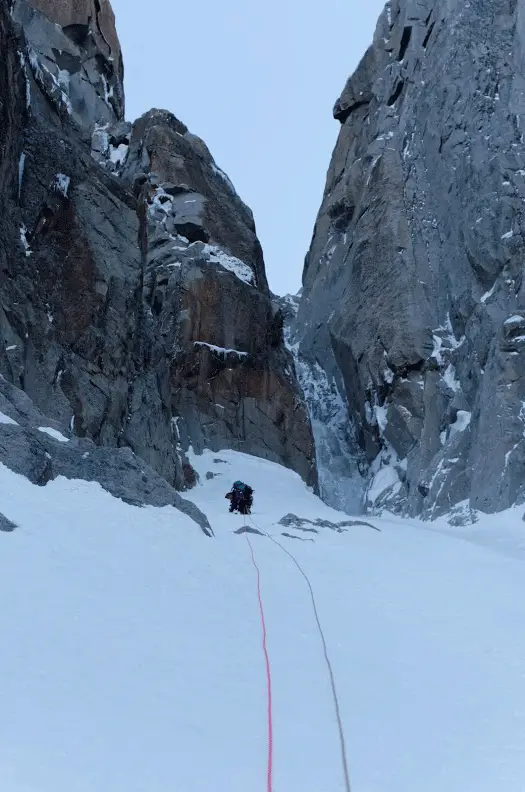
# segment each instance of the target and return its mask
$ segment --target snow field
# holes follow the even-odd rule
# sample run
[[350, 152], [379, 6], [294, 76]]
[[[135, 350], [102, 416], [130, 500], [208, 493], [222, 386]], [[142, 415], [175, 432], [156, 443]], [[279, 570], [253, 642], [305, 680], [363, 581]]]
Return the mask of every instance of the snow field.
[[[464, 530], [387, 518], [368, 520], [383, 531], [355, 525], [342, 534], [322, 527], [316, 535], [275, 525], [287, 513], [336, 522], [347, 518], [321, 503], [292, 472], [272, 463], [230, 451], [191, 456], [202, 483], [188, 495], [208, 515], [217, 537], [208, 540], [191, 520], [174, 509], [135, 508], [111, 497], [97, 484], [59, 479], [41, 488], [0, 466], [1, 511], [20, 526], [12, 534], [0, 534], [0, 634], [2, 638], [0, 700], [0, 775], [4, 792], [242, 792], [266, 792], [266, 682], [255, 574], [245, 536], [234, 535], [244, 518], [229, 514], [224, 495], [238, 477], [255, 488], [254, 523], [280, 540], [298, 560], [312, 582], [335, 673], [346, 736], [353, 792], [523, 792], [525, 773], [525, 656], [522, 525], [517, 510], [498, 517], [506, 539], [492, 543], [494, 517]], [[273, 682], [274, 792], [344, 792], [336, 721], [327, 672], [306, 585], [292, 561], [266, 537], [250, 536], [260, 571]], [[283, 531], [316, 541], [286, 540]]]

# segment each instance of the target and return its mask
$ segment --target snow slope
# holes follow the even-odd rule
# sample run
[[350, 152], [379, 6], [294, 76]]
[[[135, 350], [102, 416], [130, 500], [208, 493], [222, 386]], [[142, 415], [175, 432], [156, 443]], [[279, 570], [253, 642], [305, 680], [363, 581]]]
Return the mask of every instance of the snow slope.
[[[274, 464], [229, 451], [192, 458], [202, 481], [190, 496], [209, 516], [217, 538], [207, 539], [190, 520], [175, 509], [135, 508], [111, 497], [96, 484], [59, 479], [40, 489], [5, 468], [0, 468], [3, 513], [20, 526], [12, 533], [0, 533], [0, 776], [4, 792], [266, 792], [266, 684], [255, 576], [245, 535], [235, 535], [244, 518], [229, 514], [224, 494], [238, 477], [255, 487], [254, 524], [278, 537], [300, 561], [314, 588], [336, 678], [346, 736], [353, 792], [522, 792], [525, 787], [525, 594], [524, 555], [511, 544], [523, 540], [518, 514], [498, 515], [509, 526], [503, 546], [490, 546], [490, 531], [479, 524], [470, 530], [408, 524], [393, 519], [371, 520], [382, 532], [358, 524], [341, 533], [324, 527], [315, 535], [274, 524], [286, 513], [336, 522], [345, 519], [309, 493], [296, 475]], [[250, 536], [260, 570], [274, 688], [274, 792], [338, 792], [344, 790], [337, 730], [326, 667], [306, 585], [292, 562], [268, 537]], [[315, 541], [287, 540], [283, 531]]]

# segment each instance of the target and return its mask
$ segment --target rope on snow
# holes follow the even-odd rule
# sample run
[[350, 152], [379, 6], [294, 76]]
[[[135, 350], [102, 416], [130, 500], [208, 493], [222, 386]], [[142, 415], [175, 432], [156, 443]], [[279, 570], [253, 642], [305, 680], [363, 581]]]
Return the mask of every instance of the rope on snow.
[[339, 700], [335, 681], [335, 677], [329, 655], [325, 636], [320, 619], [312, 585], [307, 575], [293, 554], [286, 549], [282, 544], [269, 534], [258, 527], [250, 516], [249, 519], [255, 528], [262, 533], [281, 549], [293, 562], [304, 579], [308, 587], [319, 634], [321, 639], [325, 661], [328, 669], [332, 693], [339, 734], [341, 755], [346, 792], [351, 792], [346, 745], [342, 720], [340, 710]]
[[261, 579], [260, 570], [257, 564], [253, 548], [247, 531], [244, 532], [249, 546], [252, 562], [256, 571], [257, 577], [257, 593], [259, 605], [262, 629], [263, 642], [262, 642], [265, 659], [267, 682], [267, 710], [268, 732], [268, 748], [267, 771], [267, 792], [272, 792], [273, 788], [273, 721], [272, 698], [272, 684], [271, 669], [267, 645], [267, 636], [264, 610], [261, 592]]

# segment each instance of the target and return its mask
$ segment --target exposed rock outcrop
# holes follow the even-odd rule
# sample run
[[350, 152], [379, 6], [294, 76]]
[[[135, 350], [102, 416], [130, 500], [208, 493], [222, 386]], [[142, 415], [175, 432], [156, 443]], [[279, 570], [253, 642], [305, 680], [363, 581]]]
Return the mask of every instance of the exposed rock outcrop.
[[467, 499], [472, 508], [493, 512], [525, 498], [525, 297], [523, 277], [525, 218], [525, 146], [522, 132], [525, 109], [525, 3], [520, 0], [479, 0], [473, 3], [426, 0], [390, 0], [380, 18], [373, 43], [335, 105], [334, 114], [341, 127], [303, 276], [303, 293], [292, 335], [305, 362], [319, 365], [345, 396], [354, 443], [347, 454], [367, 460], [368, 471], [362, 479], [363, 499], [372, 508], [383, 506], [432, 518]]
[[118, 173], [122, 182], [132, 190], [143, 208], [140, 231], [143, 272], [144, 333], [154, 340], [155, 349], [147, 353], [149, 365], [159, 378], [168, 371], [167, 390], [175, 420], [176, 437], [184, 449], [191, 443], [195, 450], [226, 447], [253, 453], [295, 468], [309, 484], [315, 483], [315, 464], [311, 428], [293, 371], [292, 358], [283, 346], [283, 318], [279, 309], [274, 308], [267, 285], [261, 248], [255, 232], [252, 213], [240, 199], [227, 176], [217, 166], [203, 140], [192, 134], [176, 117], [166, 111], [152, 110], [133, 124], [95, 130], [92, 155], [109, 170]]
[[[128, 446], [120, 449], [96, 446], [91, 440], [76, 438], [69, 433], [63, 434], [55, 423], [42, 414], [25, 393], [2, 379], [0, 385], [0, 462], [27, 478], [35, 485], [44, 486], [59, 476], [97, 482], [115, 497], [135, 506], [151, 505], [157, 507], [172, 506], [190, 517], [207, 536], [212, 536], [213, 532], [207, 518], [193, 503], [182, 498], [165, 480], [133, 453]], [[14, 530], [16, 526], [9, 527], [9, 522], [0, 513], [0, 531]]]
[[[11, 13], [14, 21], [21, 26], [26, 44], [19, 51], [26, 75], [27, 102], [35, 108], [37, 116], [45, 111], [45, 103], [50, 102], [59, 118], [71, 118], [82, 132], [89, 133], [94, 122], [114, 122], [124, 118], [123, 62], [112, 9], [109, 0], [13, 0]], [[34, 79], [42, 92], [34, 91], [31, 103], [31, 83]]]
[[186, 447], [234, 448], [287, 464], [314, 485], [315, 467], [311, 429], [290, 356], [282, 342], [282, 315], [274, 309], [267, 287], [262, 254], [251, 214], [202, 142], [169, 112], [152, 111], [132, 125], [123, 121], [122, 63], [110, 3], [94, 0], [14, 0], [12, 7], [0, 6], [0, 263], [0, 374], [28, 396], [37, 408], [64, 430], [101, 448], [127, 448], [172, 486], [182, 489], [193, 484], [196, 477], [184, 455]]

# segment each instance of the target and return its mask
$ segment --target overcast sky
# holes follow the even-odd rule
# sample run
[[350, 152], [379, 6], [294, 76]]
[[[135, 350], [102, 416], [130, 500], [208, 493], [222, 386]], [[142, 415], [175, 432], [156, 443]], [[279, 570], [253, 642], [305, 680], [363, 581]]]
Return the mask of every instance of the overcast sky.
[[130, 121], [152, 107], [169, 109], [207, 143], [218, 165], [228, 173], [242, 199], [251, 207], [264, 251], [269, 284], [275, 293], [296, 292], [300, 287], [304, 257], [308, 249], [339, 124], [332, 117], [332, 105], [369, 44], [384, 0], [333, 0], [309, 2], [302, 0], [267, 0], [258, 3], [245, 0], [203, 0], [194, 3], [169, 0], [112, 0], [125, 61], [127, 116]]

